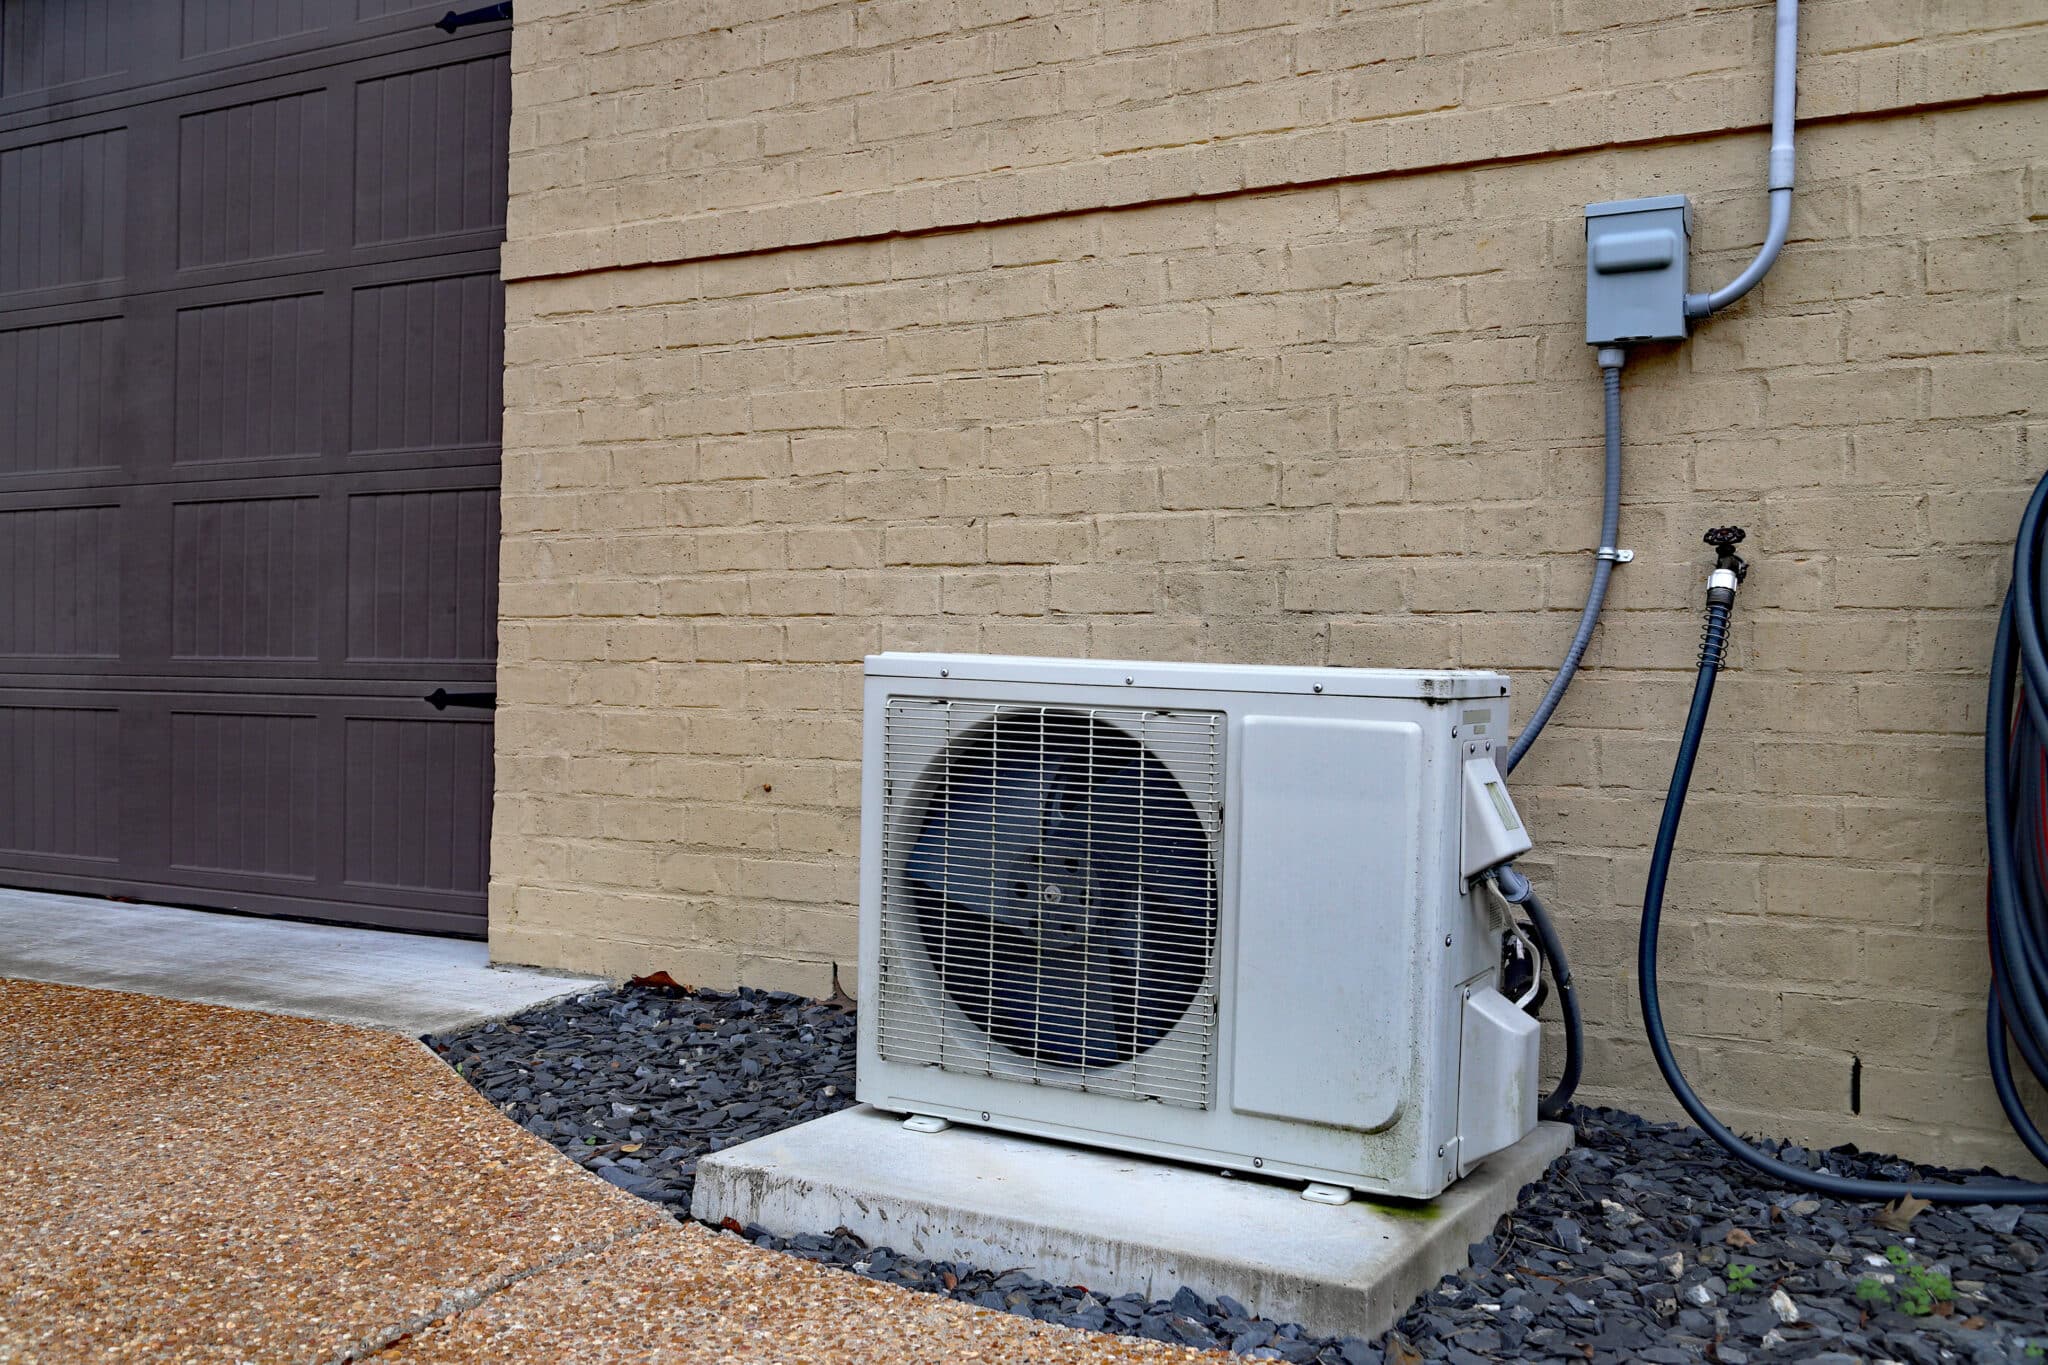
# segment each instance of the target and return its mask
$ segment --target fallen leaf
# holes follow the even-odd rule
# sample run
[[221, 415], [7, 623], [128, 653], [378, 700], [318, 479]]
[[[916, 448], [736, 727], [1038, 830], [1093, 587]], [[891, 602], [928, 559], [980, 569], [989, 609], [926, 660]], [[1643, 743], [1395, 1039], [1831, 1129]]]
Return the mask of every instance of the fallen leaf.
[[721, 1220], [721, 1228], [727, 1231], [735, 1233], [743, 1233], [744, 1229], [742, 1224], [735, 1218], [728, 1216]]
[[1954, 1311], [1954, 1304], [1946, 1300], [1936, 1301], [1932, 1306], [1932, 1312], [1936, 1315], [1946, 1317], [1951, 1316]]
[[952, 1271], [946, 1271], [941, 1273], [941, 1280], [946, 1290], [951, 1291], [957, 1288], [958, 1284], [957, 1276]]
[[636, 987], [665, 989], [679, 991], [689, 991], [689, 987], [677, 981], [665, 970], [659, 970], [650, 974], [630, 978], [629, 984]]
[[1912, 1221], [1918, 1214], [1931, 1206], [1931, 1201], [1923, 1200], [1907, 1194], [1878, 1212], [1873, 1220], [1882, 1227], [1902, 1234], [1910, 1231]]
[[1968, 1330], [1981, 1330], [1986, 1324], [1986, 1319], [1980, 1316], [1973, 1316], [1962, 1321], [1961, 1326]]
[[1740, 1249], [1746, 1249], [1755, 1245], [1757, 1239], [1747, 1231], [1738, 1227], [1730, 1230], [1726, 1235], [1724, 1240], [1728, 1246]]
[[831, 979], [831, 994], [825, 1004], [849, 1012], [857, 1007], [857, 1001], [844, 990], [840, 980], [838, 964], [832, 966]]
[[621, 1153], [632, 1154], [642, 1149], [643, 1144], [636, 1142], [632, 1143], [621, 1144], [618, 1149]]
[[1397, 1333], [1387, 1336], [1385, 1358], [1389, 1365], [1420, 1365], [1424, 1358], [1418, 1350], [1403, 1337]]

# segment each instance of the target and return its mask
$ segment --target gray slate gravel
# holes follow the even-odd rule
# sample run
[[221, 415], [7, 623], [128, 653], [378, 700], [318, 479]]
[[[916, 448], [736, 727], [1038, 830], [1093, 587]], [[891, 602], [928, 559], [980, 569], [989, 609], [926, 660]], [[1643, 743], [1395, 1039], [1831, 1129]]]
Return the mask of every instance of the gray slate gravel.
[[[752, 1241], [891, 1282], [1071, 1326], [1236, 1350], [1250, 1358], [1355, 1365], [1498, 1361], [1650, 1362], [1654, 1365], [1901, 1361], [1909, 1365], [2043, 1361], [2048, 1340], [2048, 1214], [2005, 1207], [1924, 1210], [1902, 1234], [1875, 1223], [1876, 1209], [1761, 1183], [1697, 1131], [1607, 1110], [1580, 1110], [1577, 1145], [1473, 1251], [1472, 1269], [1444, 1279], [1379, 1340], [1318, 1338], [1298, 1325], [1263, 1321], [1232, 1300], [1208, 1301], [1186, 1289], [1161, 1302], [1048, 1284], [1018, 1269], [926, 1262], [867, 1245], [841, 1229], [787, 1238], [743, 1228]], [[852, 1011], [783, 994], [623, 988], [585, 995], [460, 1034], [424, 1040], [507, 1114], [605, 1179], [687, 1217], [697, 1157], [852, 1104], [855, 1049]], [[1826, 1154], [1829, 1169], [1854, 1175], [1947, 1177], [1954, 1174], [1845, 1150]], [[1775, 1147], [1785, 1159], [1812, 1166], [1821, 1158], [1793, 1145]]]

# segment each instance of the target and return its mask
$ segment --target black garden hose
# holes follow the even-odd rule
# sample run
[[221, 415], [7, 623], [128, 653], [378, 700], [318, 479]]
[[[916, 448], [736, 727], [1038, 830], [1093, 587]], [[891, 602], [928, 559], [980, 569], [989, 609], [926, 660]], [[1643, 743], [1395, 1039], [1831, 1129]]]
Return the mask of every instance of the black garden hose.
[[2016, 540], [2012, 580], [2003, 604], [1993, 655], [1986, 716], [1985, 789], [1989, 865], [1987, 912], [1992, 984], [1987, 1001], [1987, 1054], [1994, 1086], [2012, 1127], [2036, 1160], [2048, 1166], [2048, 1140], [2020, 1102], [2007, 1049], [2008, 1037], [2037, 1082], [2048, 1086], [2048, 798], [2043, 764], [2048, 762], [2048, 563], [2048, 476], [2043, 476], [2030, 499]]
[[[2027, 509], [1994, 655], [1986, 743], [1986, 792], [1990, 818], [1992, 954], [1995, 976], [1988, 1019], [1993, 1080], [2015, 1130], [2037, 1158], [2048, 1159], [2039, 1130], [2021, 1107], [2004, 1054], [2007, 1031], [2038, 1078], [2048, 1080], [2040, 1064], [2048, 1045], [2048, 918], [2043, 913], [2042, 738], [2048, 735], [2048, 652], [2041, 608], [2048, 605], [2048, 566], [2042, 555], [2043, 506], [2048, 502], [2048, 478], [2043, 479]], [[1673, 1052], [1663, 1023], [1657, 977], [1657, 950], [1666, 883], [1687, 791], [1721, 663], [1741, 569], [1731, 550], [1740, 530], [1708, 533], [1722, 548], [1720, 565], [1709, 582], [1707, 617], [1695, 686], [1651, 860], [1639, 936], [1639, 992], [1646, 1033], [1659, 1068], [1680, 1105], [1701, 1129], [1746, 1165], [1787, 1184], [1847, 1199], [1894, 1199], [1903, 1195], [1943, 1204], [2002, 1203], [2048, 1206], [2048, 1184], [1999, 1180], [1965, 1185], [1852, 1178], [1792, 1165], [1744, 1141], [1716, 1117], [1687, 1082]], [[2015, 656], [2026, 679], [2015, 714]], [[2025, 770], [2024, 779], [2014, 782], [2013, 767]]]

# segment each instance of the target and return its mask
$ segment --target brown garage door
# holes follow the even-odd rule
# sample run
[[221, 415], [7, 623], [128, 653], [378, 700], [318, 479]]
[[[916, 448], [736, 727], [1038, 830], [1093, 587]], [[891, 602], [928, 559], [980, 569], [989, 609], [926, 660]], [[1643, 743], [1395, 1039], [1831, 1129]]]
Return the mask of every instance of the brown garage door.
[[434, 689], [486, 700], [495, 656], [502, 303], [497, 261], [505, 208], [509, 25], [485, 24], [448, 36], [429, 25], [447, 7], [394, 0], [0, 0], [0, 883], [452, 932], [481, 933], [492, 779], [490, 710], [426, 702]]

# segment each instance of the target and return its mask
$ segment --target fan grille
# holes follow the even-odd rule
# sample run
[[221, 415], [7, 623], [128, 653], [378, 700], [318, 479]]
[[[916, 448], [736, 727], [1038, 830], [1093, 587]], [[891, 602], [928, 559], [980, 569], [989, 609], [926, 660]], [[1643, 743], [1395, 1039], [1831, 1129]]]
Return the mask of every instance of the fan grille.
[[1222, 714], [1143, 708], [1075, 708], [900, 697], [887, 701], [884, 719], [884, 860], [879, 971], [879, 1051], [888, 1060], [1136, 1099], [1206, 1107], [1214, 1036]]

